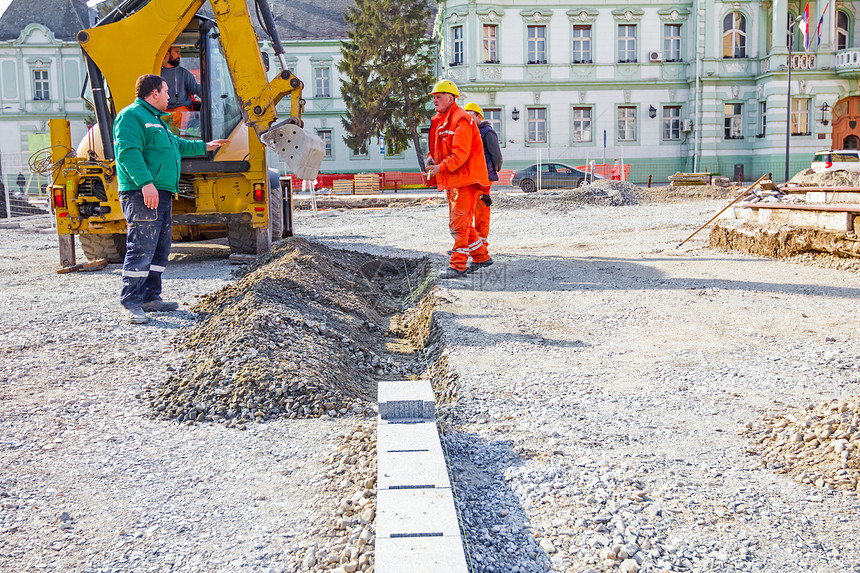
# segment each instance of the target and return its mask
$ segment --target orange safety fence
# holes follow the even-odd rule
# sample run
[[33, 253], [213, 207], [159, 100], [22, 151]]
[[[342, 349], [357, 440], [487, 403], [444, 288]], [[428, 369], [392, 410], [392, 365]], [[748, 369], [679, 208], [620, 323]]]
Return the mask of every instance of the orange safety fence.
[[[627, 164], [622, 166], [613, 164], [601, 164], [592, 166], [595, 174], [602, 176], [608, 179], [615, 179], [628, 181], [631, 165]], [[586, 165], [578, 166], [575, 168], [586, 172]], [[623, 169], [623, 177], [622, 174], [622, 167]]]

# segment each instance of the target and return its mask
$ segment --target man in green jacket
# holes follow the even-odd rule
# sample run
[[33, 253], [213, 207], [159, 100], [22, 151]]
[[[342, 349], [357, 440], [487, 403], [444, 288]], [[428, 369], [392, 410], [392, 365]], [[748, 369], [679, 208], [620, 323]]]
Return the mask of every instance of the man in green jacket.
[[117, 115], [114, 125], [114, 139], [120, 200], [125, 217], [128, 223], [127, 250], [123, 265], [121, 302], [123, 318], [134, 325], [149, 322], [145, 311], [155, 312], [176, 310], [179, 304], [161, 300], [162, 282], [161, 278], [169, 257], [172, 235], [172, 195], [178, 191], [181, 157], [198, 156], [226, 144], [230, 140], [220, 139], [209, 142], [184, 140], [174, 135], [161, 117], [169, 100], [168, 84], [160, 76], [149, 74], [138, 77], [136, 84], [136, 100]]

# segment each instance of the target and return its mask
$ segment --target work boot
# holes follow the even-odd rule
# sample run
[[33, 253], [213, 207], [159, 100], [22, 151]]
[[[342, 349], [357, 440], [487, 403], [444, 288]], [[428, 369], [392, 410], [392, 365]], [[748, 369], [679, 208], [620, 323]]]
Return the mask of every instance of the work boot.
[[451, 267], [450, 267], [438, 275], [440, 279], [446, 279], [461, 278], [467, 276], [467, 270], [460, 271]]
[[175, 302], [168, 302], [160, 299], [156, 299], [142, 304], [142, 310], [150, 312], [163, 312], [174, 311], [179, 308], [179, 304]]
[[470, 274], [475, 272], [482, 268], [490, 266], [494, 263], [493, 262], [492, 257], [486, 261], [482, 262], [470, 262], [467, 267], [466, 272]]
[[122, 307], [121, 313], [125, 321], [131, 324], [146, 324], [149, 320], [147, 316], [141, 307], [130, 308], [126, 307]]

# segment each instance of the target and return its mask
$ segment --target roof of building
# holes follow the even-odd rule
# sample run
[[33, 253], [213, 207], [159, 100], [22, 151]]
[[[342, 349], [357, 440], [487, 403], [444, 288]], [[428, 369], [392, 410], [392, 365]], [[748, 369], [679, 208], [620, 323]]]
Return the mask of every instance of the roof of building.
[[85, 0], [39, 0], [37, 9], [35, 9], [33, 0], [13, 0], [0, 19], [0, 41], [16, 40], [24, 28], [30, 23], [39, 23], [51, 30], [56, 38], [60, 40], [74, 40], [78, 31], [88, 26], [88, 10]]

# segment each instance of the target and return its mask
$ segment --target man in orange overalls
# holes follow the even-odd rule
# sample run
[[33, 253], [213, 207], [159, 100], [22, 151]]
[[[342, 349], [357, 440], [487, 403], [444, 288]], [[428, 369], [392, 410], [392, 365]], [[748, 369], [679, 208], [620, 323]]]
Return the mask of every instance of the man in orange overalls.
[[467, 265], [470, 255], [474, 264], [486, 263], [491, 260], [485, 242], [478, 236], [474, 227], [474, 210], [479, 194], [488, 193], [490, 187], [481, 138], [477, 124], [454, 100], [460, 95], [457, 86], [449, 80], [440, 80], [435, 84], [431, 93], [436, 114], [432, 119], [430, 132], [427, 176], [435, 181], [438, 188], [446, 190], [449, 203], [449, 228], [454, 239], [454, 245], [450, 258], [449, 267], [439, 275], [442, 280], [467, 276]]

